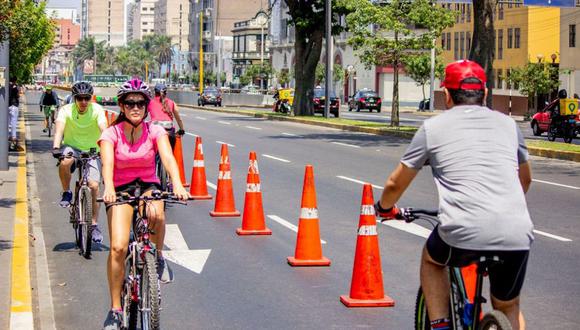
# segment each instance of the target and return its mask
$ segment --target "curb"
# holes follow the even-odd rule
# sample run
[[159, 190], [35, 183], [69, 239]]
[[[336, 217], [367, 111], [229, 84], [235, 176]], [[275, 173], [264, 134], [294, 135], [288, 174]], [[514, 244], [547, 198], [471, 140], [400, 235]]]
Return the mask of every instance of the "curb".
[[[183, 107], [214, 112], [229, 113], [249, 116], [259, 118], [264, 118], [269, 120], [286, 121], [299, 123], [317, 126], [334, 128], [347, 131], [367, 133], [384, 136], [392, 136], [410, 139], [414, 136], [414, 132], [410, 132], [389, 130], [383, 130], [375, 128], [364, 127], [360, 127], [344, 124], [339, 124], [324, 122], [312, 121], [289, 116], [275, 116], [267, 112], [252, 113], [247, 111], [219, 108], [209, 108], [192, 105], [182, 104], [178, 104], [178, 106]], [[580, 162], [580, 153], [576, 152], [554, 150], [535, 147], [528, 147], [528, 151], [530, 155], [569, 161]]]

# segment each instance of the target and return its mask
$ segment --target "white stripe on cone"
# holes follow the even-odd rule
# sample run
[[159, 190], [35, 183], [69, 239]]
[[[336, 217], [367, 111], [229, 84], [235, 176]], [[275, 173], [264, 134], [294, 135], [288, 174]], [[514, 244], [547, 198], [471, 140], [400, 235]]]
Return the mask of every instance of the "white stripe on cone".
[[363, 215], [373, 215], [375, 214], [375, 210], [373, 205], [362, 205], [360, 214]]
[[318, 210], [315, 208], [302, 208], [301, 211], [300, 215], [300, 219], [318, 219]]
[[375, 225], [362, 225], [358, 230], [358, 236], [377, 236], [377, 226]]
[[231, 172], [229, 171], [220, 171], [218, 177], [219, 180], [231, 180]]
[[252, 171], [252, 169], [254, 174], [259, 174], [258, 165], [257, 161], [255, 160], [251, 160], [249, 163], [249, 170]]
[[201, 155], [203, 155], [203, 148], [201, 143], [199, 144], [198, 145], [198, 150]]
[[260, 192], [261, 190], [260, 184], [252, 183], [248, 183], [247, 186], [246, 192], [253, 193]]
[[194, 160], [193, 165], [193, 167], [204, 167], [204, 160]]
[[220, 158], [220, 164], [224, 164], [229, 163], [229, 157], [224, 157]]

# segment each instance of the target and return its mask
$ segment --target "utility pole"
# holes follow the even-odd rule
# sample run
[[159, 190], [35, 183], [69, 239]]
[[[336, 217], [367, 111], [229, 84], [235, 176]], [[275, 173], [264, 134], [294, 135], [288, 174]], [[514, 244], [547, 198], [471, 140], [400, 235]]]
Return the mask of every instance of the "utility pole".
[[9, 169], [8, 156], [8, 110], [9, 94], [8, 96], [9, 88], [9, 41], [6, 35], [6, 40], [0, 46], [0, 171], [6, 171]]
[[331, 25], [332, 21], [331, 20], [332, 16], [331, 11], [331, 0], [326, 0], [326, 38], [326, 66], [325, 89], [325, 96], [324, 117], [327, 118], [329, 117], [330, 103], [330, 93], [332, 78], [332, 44]]
[[435, 40], [433, 40], [433, 46], [431, 49], [431, 58], [430, 79], [430, 96], [429, 107], [429, 111], [433, 111], [434, 109], [434, 102], [435, 104], [434, 95], [434, 90], [435, 70]]
[[204, 14], [203, 1], [201, 1], [202, 8], [201, 9], [199, 17], [200, 25], [200, 32], [199, 53], [199, 94], [203, 93], [204, 80], [204, 68], [203, 63], [204, 65], [203, 52], [203, 16]]

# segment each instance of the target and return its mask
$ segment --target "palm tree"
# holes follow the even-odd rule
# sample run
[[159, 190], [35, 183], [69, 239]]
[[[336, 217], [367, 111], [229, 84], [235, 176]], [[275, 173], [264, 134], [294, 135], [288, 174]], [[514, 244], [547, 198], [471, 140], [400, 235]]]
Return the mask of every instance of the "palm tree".
[[[166, 64], [170, 67], [173, 54], [171, 39], [169, 36], [161, 35], [156, 35], [154, 38], [154, 53], [156, 58], [159, 65], [159, 71], [161, 68], [162, 64]], [[158, 76], [161, 76], [161, 71], [160, 71]]]
[[[93, 36], [89, 36], [81, 39], [75, 48], [72, 53], [73, 58], [76, 65], [78, 67], [83, 65], [84, 61], [90, 59], [97, 60], [97, 65], [99, 65], [100, 60], [104, 59], [104, 49], [105, 41], [97, 42]], [[95, 66], [95, 74], [97, 70]], [[97, 56], [102, 58], [96, 58]]]

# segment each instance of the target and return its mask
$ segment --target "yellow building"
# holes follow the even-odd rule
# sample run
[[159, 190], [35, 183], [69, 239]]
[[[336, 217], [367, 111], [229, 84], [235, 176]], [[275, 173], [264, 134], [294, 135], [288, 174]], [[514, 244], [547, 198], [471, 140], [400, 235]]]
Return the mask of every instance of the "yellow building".
[[[560, 63], [560, 8], [552, 7], [546, 7], [524, 6], [520, 3], [499, 3], [494, 10], [495, 52], [493, 67], [494, 71], [494, 87], [500, 91], [511, 88], [503, 79], [509, 75], [510, 69], [523, 66], [529, 61], [534, 62]], [[469, 3], [440, 3], [442, 7], [459, 12], [454, 26], [445, 30], [442, 36], [438, 41], [438, 46], [443, 49], [442, 57], [446, 63], [461, 59], [467, 58], [471, 47], [473, 32], [473, 6]]]

